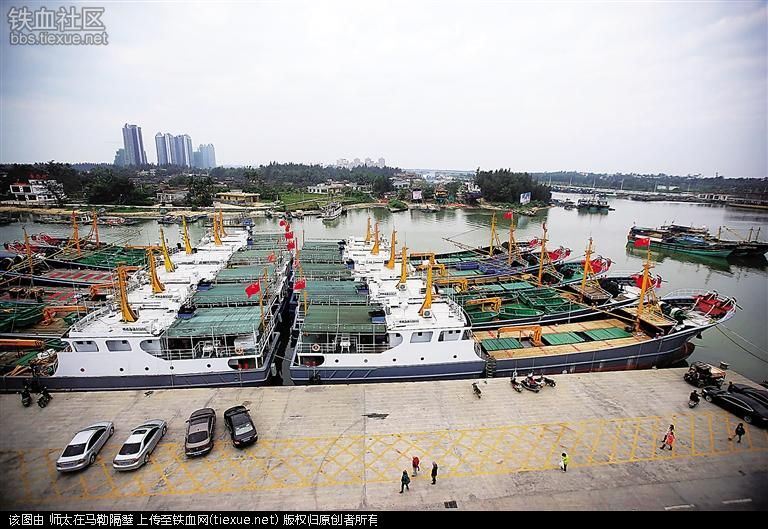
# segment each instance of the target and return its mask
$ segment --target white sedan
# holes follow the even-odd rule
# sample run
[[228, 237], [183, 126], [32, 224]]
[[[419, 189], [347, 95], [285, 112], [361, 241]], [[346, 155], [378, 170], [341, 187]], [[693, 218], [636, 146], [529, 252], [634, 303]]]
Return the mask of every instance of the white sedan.
[[61, 454], [56, 463], [57, 470], [61, 472], [73, 471], [82, 469], [92, 464], [95, 460], [97, 455], [114, 432], [114, 425], [109, 420], [91, 425], [83, 429], [76, 434]]
[[149, 461], [149, 457], [167, 430], [166, 420], [158, 419], [148, 421], [133, 429], [130, 435], [123, 445], [113, 461], [113, 467], [119, 471], [136, 469], [142, 466]]

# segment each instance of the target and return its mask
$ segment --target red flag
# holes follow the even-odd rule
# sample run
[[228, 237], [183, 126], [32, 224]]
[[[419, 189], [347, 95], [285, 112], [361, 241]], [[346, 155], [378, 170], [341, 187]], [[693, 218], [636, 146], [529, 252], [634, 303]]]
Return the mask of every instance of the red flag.
[[530, 240], [528, 244], [529, 247], [532, 248], [536, 247], [539, 243], [539, 242], [538, 238], [534, 238]]
[[279, 225], [282, 227], [286, 225], [286, 221], [283, 219], [282, 219], [279, 221]]
[[291, 230], [291, 228], [290, 224], [286, 222], [284, 226], [285, 231], [287, 232]]
[[293, 290], [298, 290], [305, 289], [306, 287], [306, 280], [304, 279], [298, 279], [294, 284]]
[[293, 238], [294, 235], [293, 232], [287, 231], [284, 235], [286, 240], [294, 239]]
[[631, 276], [634, 281], [637, 288], [642, 288], [643, 279], [643, 275], [641, 274], [636, 274], [632, 276]]
[[291, 240], [287, 242], [287, 249], [290, 250], [294, 249], [295, 247], [295, 242]]
[[274, 262], [276, 260], [276, 256], [274, 252], [267, 256], [267, 260], [270, 262]]
[[512, 211], [508, 211], [503, 214], [503, 218], [508, 220], [512, 220], [513, 216], [513, 212]]
[[649, 247], [650, 245], [650, 238], [636, 238], [634, 241], [634, 247]]
[[261, 282], [257, 281], [256, 282], [251, 284], [246, 287], [245, 292], [249, 300], [251, 296], [260, 292], [260, 283]]
[[658, 274], [655, 282], [654, 285], [655, 288], [660, 288], [662, 284], [662, 277], [659, 275]]

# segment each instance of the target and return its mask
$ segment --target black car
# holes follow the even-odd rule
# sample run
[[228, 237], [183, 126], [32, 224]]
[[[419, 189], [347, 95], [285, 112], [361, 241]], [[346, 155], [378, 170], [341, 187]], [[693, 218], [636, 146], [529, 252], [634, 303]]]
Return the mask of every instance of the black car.
[[187, 423], [187, 428], [185, 440], [185, 454], [189, 457], [204, 455], [212, 450], [214, 443], [214, 435], [216, 419], [216, 414], [214, 409], [210, 408], [203, 408], [192, 413]]
[[258, 438], [257, 432], [249, 414], [249, 410], [242, 406], [235, 406], [225, 411], [224, 416], [225, 425], [231, 436], [233, 443], [236, 447], [242, 447], [256, 442]]
[[733, 393], [715, 386], [709, 386], [702, 389], [702, 394], [706, 400], [730, 411], [744, 420], [744, 422], [761, 426], [768, 426], [768, 408], [760, 402], [745, 394]]
[[742, 384], [735, 384], [731, 382], [727, 387], [727, 391], [748, 396], [764, 405], [764, 406], [768, 407], [768, 390], [755, 388], [754, 387]]

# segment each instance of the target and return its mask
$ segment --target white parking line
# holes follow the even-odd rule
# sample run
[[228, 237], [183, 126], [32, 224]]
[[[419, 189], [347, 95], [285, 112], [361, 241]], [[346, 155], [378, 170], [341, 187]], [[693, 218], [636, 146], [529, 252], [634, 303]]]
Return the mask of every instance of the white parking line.
[[729, 504], [744, 503], [748, 503], [752, 502], [752, 498], [741, 498], [743, 499], [725, 500], [721, 502], [724, 504]]
[[665, 511], [666, 510], [687, 509], [696, 507], [692, 504], [685, 504], [681, 505], [669, 506], [665, 507]]

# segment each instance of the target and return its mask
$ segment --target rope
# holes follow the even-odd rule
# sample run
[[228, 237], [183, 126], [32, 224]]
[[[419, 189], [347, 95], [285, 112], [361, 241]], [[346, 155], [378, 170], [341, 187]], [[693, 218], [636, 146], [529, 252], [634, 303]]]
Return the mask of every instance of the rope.
[[[768, 363], [767, 359], [761, 357], [750, 351], [735, 341], [729, 336], [725, 332], [723, 329], [724, 326], [721, 325], [716, 327], [725, 337], [735, 345], [750, 355], [763, 362]], [[760, 348], [734, 331], [727, 329], [730, 332], [734, 334], [746, 342], [758, 348], [763, 354], [767, 352], [760, 349]]]

